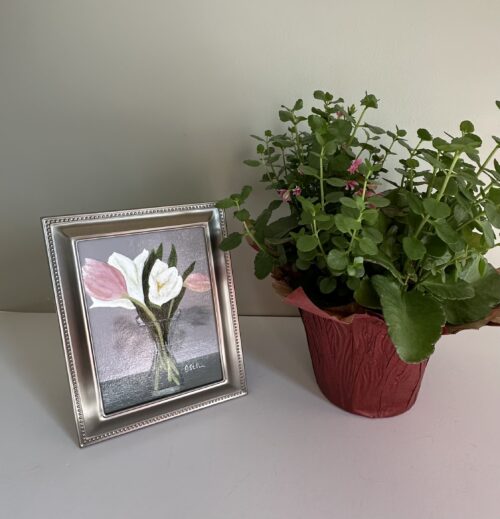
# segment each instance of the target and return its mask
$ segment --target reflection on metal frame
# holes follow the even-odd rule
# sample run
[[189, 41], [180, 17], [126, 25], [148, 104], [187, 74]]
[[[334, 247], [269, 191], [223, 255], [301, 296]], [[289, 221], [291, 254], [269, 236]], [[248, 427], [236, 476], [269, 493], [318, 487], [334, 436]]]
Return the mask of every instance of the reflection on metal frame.
[[[218, 244], [226, 235], [224, 212], [218, 209], [211, 203], [198, 204], [42, 218], [42, 222], [65, 355], [80, 446], [85, 446], [199, 409], [247, 394], [246, 382], [240, 340], [230, 256], [219, 249]], [[217, 332], [219, 343], [223, 377], [221, 381], [149, 402], [121, 411], [107, 415], [103, 411], [92, 348], [88, 316], [86, 311], [85, 298], [79, 274], [79, 264], [76, 244], [78, 240], [143, 233], [153, 231], [202, 226], [205, 230], [206, 246], [212, 288]]]

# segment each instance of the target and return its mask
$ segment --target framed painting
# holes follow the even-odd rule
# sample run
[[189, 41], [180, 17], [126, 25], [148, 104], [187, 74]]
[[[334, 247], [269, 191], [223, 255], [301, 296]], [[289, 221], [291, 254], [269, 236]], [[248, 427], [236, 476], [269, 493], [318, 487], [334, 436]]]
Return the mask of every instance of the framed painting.
[[80, 445], [84, 446], [246, 394], [246, 386], [229, 254], [219, 249], [218, 244], [226, 235], [224, 213], [212, 203], [43, 218], [42, 221], [66, 360]]

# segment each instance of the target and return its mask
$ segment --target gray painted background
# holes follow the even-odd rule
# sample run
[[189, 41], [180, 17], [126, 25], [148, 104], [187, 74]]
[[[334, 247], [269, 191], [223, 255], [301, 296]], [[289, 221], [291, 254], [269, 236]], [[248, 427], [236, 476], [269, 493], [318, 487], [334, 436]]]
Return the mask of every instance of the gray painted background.
[[[108, 308], [102, 307], [90, 308], [92, 301], [87, 294], [86, 298], [94, 351], [100, 380], [104, 381], [146, 371], [150, 368], [155, 347], [149, 337], [147, 330], [138, 331], [136, 319], [137, 311], [120, 308]], [[133, 259], [145, 249], [149, 251], [163, 243], [163, 260], [166, 261], [172, 243], [176, 247], [178, 258], [177, 267], [180, 275], [192, 262], [196, 261], [194, 272], [209, 276], [203, 228], [194, 228], [136, 234], [129, 236], [110, 237], [78, 241], [79, 260], [84, 265], [86, 257], [106, 262], [114, 251]], [[184, 323], [180, 329], [176, 326], [176, 344], [172, 347], [177, 361], [185, 361], [191, 358], [218, 352], [218, 345], [211, 292], [196, 294], [187, 289], [179, 308]]]
[[[231, 0], [83, 0], [0, 0], [0, 309], [43, 311], [54, 309], [39, 220], [40, 216], [217, 200], [256, 178], [255, 171], [240, 164], [252, 154], [253, 144], [248, 134], [277, 128], [277, 108], [322, 87], [355, 102], [369, 89], [381, 99], [379, 111], [371, 117], [371, 123], [414, 130], [422, 126], [435, 130], [454, 130], [464, 117], [473, 120], [482, 138], [499, 132], [499, 113], [493, 102], [500, 97], [499, 37], [500, 1], [467, 2], [426, 0], [407, 2], [396, 0], [314, 0], [257, 0], [244, 2]], [[294, 312], [273, 296], [268, 282], [253, 279], [252, 251], [246, 246], [233, 255], [239, 311], [244, 314], [284, 314]], [[251, 207], [263, 207], [264, 192], [259, 189]], [[500, 264], [500, 249], [495, 254]]]

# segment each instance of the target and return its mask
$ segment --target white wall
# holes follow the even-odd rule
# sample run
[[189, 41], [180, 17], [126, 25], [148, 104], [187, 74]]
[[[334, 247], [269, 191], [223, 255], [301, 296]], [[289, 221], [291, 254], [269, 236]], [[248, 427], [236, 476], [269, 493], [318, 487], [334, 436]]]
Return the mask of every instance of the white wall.
[[[39, 216], [215, 200], [249, 182], [254, 172], [240, 163], [251, 154], [253, 144], [247, 135], [275, 126], [277, 107], [322, 87], [357, 102], [366, 88], [382, 99], [375, 121], [386, 125], [396, 123], [412, 131], [423, 125], [435, 130], [453, 130], [464, 117], [472, 119], [483, 137], [500, 132], [500, 113], [493, 104], [500, 96], [500, 4], [499, 0], [461, 1], [374, 1], [220, 0], [133, 0], [0, 0], [0, 309], [49, 310], [52, 301], [39, 221]], [[252, 252], [246, 247], [233, 255], [240, 312], [247, 314], [291, 313], [272, 295], [268, 283], [252, 279]]]

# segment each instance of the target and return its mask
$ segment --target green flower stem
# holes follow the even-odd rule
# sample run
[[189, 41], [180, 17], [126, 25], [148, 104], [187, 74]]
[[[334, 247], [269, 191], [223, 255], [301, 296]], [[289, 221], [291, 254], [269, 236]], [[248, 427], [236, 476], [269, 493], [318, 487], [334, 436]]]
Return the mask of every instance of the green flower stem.
[[369, 107], [365, 106], [362, 111], [356, 123], [352, 133], [347, 143], [347, 147], [349, 147], [350, 146], [352, 142], [361, 123], [365, 113], [368, 108]]
[[[447, 171], [444, 182], [436, 196], [436, 200], [439, 202], [443, 196], [449, 182], [454, 173], [454, 169], [459, 159], [461, 153], [457, 151], [455, 154], [449, 169]], [[418, 238], [421, 232], [430, 219], [430, 215], [426, 215], [420, 224], [415, 233], [414, 237]]]
[[157, 348], [160, 360], [164, 368], [167, 372], [167, 377], [169, 381], [173, 381], [174, 383], [179, 384], [179, 379], [178, 377], [179, 373], [177, 368], [171, 359], [169, 354], [166, 352], [165, 347], [162, 330], [153, 312], [142, 302], [130, 296], [126, 297], [133, 303], [141, 308], [151, 321], [155, 329], [158, 339], [158, 346]]
[[140, 307], [148, 317], [151, 321], [155, 329], [157, 336], [161, 343], [163, 343], [163, 336], [161, 328], [157, 320], [155, 315], [153, 313], [145, 304], [138, 300], [130, 296], [126, 297], [134, 304]]
[[320, 196], [321, 206], [323, 211], [325, 210], [324, 189], [324, 172], [323, 168], [324, 152], [324, 146], [322, 146], [319, 161], [320, 183]]

